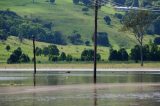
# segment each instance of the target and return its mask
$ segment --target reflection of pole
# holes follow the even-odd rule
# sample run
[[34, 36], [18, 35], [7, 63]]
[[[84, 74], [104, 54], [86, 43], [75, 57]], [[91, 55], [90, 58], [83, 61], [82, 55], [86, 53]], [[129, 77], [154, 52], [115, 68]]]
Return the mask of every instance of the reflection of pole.
[[94, 106], [97, 106], [97, 90], [95, 85], [94, 90]]
[[98, 0], [96, 0], [95, 7], [95, 27], [94, 31], [95, 29], [94, 34], [94, 83], [96, 83], [96, 78], [97, 64], [97, 54], [96, 56], [97, 52], [97, 29], [98, 25], [97, 21], [98, 13]]
[[34, 85], [35, 87], [36, 83], [36, 58], [35, 51], [36, 53], [35, 46], [35, 37], [33, 35], [33, 50], [34, 58], [33, 57], [34, 64], [34, 70], [33, 77], [34, 79], [33, 78]]
[[36, 94], [37, 93], [33, 92], [33, 98], [32, 96], [33, 102], [32, 106], [36, 106], [35, 102], [36, 100]]

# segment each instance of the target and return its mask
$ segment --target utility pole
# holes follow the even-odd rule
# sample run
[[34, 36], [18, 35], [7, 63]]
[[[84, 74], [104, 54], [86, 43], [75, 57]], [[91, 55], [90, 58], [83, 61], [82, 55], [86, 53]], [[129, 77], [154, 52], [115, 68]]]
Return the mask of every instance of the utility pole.
[[35, 36], [33, 36], [33, 49], [34, 59], [33, 57], [34, 65], [34, 69], [33, 78], [34, 86], [36, 86], [36, 56], [35, 43]]
[[97, 20], [98, 14], [98, 0], [96, 0], [95, 3], [95, 22], [94, 22], [95, 24], [94, 28], [95, 26], [94, 33], [94, 82], [96, 85], [97, 79], [97, 75], [96, 77], [97, 71], [97, 32], [98, 24]]

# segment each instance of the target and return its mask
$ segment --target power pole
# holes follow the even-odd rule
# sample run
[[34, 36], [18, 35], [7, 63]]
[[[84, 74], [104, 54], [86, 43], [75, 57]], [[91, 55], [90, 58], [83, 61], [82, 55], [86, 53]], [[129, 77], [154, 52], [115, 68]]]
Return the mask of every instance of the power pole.
[[33, 57], [34, 65], [34, 69], [33, 78], [34, 86], [36, 86], [36, 56], [35, 43], [35, 36], [33, 36], [33, 49], [34, 59]]
[[95, 3], [95, 24], [94, 28], [95, 26], [94, 33], [94, 81], [95, 85], [97, 81], [97, 75], [96, 77], [97, 71], [97, 32], [98, 24], [97, 20], [98, 14], [98, 0], [96, 0]]

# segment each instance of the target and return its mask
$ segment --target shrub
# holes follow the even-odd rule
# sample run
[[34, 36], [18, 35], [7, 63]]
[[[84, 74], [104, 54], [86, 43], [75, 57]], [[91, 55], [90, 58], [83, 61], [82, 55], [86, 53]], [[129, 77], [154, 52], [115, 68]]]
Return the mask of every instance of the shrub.
[[97, 44], [103, 46], [110, 46], [108, 36], [109, 35], [105, 32], [99, 32], [97, 35]]
[[[82, 50], [81, 56], [81, 60], [84, 61], [93, 61], [94, 59], [94, 50], [84, 50], [83, 52]], [[97, 54], [97, 59], [98, 61], [102, 59], [101, 58], [100, 54]]]
[[160, 45], [160, 37], [156, 37], [154, 40], [154, 44], [159, 45]]
[[10, 46], [8, 44], [6, 47], [7, 52], [8, 51], [10, 50]]
[[107, 25], [110, 25], [111, 23], [111, 18], [109, 16], [105, 16], [104, 19]]

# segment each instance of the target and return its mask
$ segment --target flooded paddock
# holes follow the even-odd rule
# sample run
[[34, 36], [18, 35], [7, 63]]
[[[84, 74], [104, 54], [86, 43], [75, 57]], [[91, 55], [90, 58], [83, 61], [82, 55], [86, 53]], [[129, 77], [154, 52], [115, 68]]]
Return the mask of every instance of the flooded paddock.
[[50, 71], [45, 71], [37, 72], [36, 79], [36, 87], [33, 87], [33, 76], [32, 72], [10, 71], [6, 72], [4, 71], [0, 73], [0, 106], [159, 106], [160, 102], [160, 72], [97, 72], [97, 85], [92, 84], [93, 82], [93, 73], [89, 71], [75, 72], [77, 71], [56, 71], [58, 72]]

